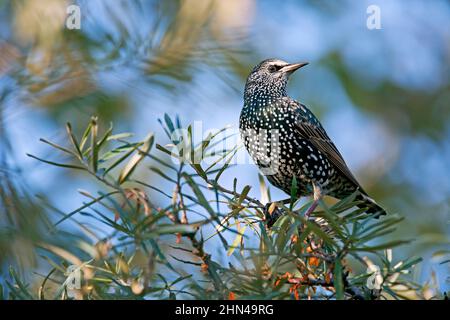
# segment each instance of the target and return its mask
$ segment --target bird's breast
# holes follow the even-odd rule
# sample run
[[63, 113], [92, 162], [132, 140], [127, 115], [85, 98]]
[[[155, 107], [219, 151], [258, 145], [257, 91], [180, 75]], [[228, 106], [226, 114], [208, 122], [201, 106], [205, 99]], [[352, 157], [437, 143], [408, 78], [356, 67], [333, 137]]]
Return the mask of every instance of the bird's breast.
[[284, 172], [293, 175], [295, 170], [296, 154], [297, 144], [294, 125], [295, 123], [295, 115], [288, 108], [284, 108], [280, 105], [274, 104], [266, 107], [252, 108], [244, 108], [240, 117], [240, 128], [241, 138], [244, 144], [254, 161], [261, 169], [267, 171], [263, 174], [269, 175], [273, 174], [282, 168]]
[[240, 117], [240, 126], [241, 138], [252, 159], [258, 166], [263, 174], [269, 177], [271, 183], [289, 193], [294, 175], [299, 182], [299, 186], [301, 194], [308, 194], [311, 180], [315, 180], [324, 185], [328, 183], [330, 177], [334, 172], [328, 160], [307, 140], [301, 138], [296, 129], [296, 125], [301, 115], [301, 110], [296, 110], [289, 106], [278, 104], [274, 104], [269, 106], [253, 108], [252, 107], [244, 108]]

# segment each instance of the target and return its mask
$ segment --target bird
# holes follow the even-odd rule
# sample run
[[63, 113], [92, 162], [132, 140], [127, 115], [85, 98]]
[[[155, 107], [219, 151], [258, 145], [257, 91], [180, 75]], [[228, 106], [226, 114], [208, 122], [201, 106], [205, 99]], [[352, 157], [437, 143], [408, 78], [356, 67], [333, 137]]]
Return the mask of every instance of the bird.
[[290, 97], [287, 93], [287, 86], [290, 76], [297, 70], [309, 64], [308, 62], [296, 63], [289, 63], [279, 59], [266, 59], [254, 67], [247, 79], [244, 92], [244, 104], [239, 117], [240, 136], [248, 152], [263, 174], [271, 184], [290, 195], [292, 191], [294, 178], [296, 182], [296, 197], [313, 196], [313, 201], [305, 214], [306, 219], [315, 210], [321, 198], [326, 195], [339, 199], [345, 198], [356, 192], [359, 202], [358, 206], [365, 209], [367, 213], [377, 218], [387, 212], [373, 200], [362, 187], [350, 170], [336, 146], [330, 138], [317, 117], [303, 104]]

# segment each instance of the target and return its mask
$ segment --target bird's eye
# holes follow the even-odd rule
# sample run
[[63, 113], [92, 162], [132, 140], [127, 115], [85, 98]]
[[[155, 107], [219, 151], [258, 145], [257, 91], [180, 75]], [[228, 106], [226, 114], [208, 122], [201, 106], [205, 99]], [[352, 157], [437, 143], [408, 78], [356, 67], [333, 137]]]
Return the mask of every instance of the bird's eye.
[[282, 66], [272, 65], [270, 65], [268, 69], [270, 73], [271, 71], [272, 73], [278, 71], [282, 68]]

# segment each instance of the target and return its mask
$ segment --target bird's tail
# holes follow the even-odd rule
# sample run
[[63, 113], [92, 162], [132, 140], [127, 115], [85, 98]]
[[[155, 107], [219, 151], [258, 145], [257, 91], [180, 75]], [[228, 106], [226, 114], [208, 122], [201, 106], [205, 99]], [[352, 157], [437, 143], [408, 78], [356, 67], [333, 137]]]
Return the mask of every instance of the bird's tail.
[[368, 209], [366, 211], [367, 213], [372, 215], [376, 218], [378, 218], [383, 215], [385, 215], [388, 213], [383, 208], [376, 203], [373, 199], [368, 196], [364, 194], [360, 194], [356, 199], [364, 202], [361, 204], [357, 206], [360, 208], [364, 208]]

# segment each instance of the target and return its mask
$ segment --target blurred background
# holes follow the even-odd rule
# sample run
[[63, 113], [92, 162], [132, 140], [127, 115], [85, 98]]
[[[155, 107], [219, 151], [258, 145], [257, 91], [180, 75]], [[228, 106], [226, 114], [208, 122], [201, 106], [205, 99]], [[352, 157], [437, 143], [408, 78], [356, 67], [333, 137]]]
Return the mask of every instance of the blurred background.
[[[264, 59], [275, 57], [291, 62], [309, 61], [310, 65], [293, 75], [288, 90], [290, 95], [306, 104], [319, 118], [366, 190], [389, 211], [406, 217], [399, 235], [415, 241], [411, 244], [394, 250], [394, 257], [421, 256], [425, 259], [414, 276], [421, 283], [435, 283], [442, 292], [450, 289], [449, 267], [450, 233], [450, 6], [447, 1], [285, 1], [281, 4], [275, 1], [235, 0], [221, 1], [181, 1], [19, 0], [0, 2], [0, 280], [11, 263], [22, 266], [25, 274], [33, 267], [39, 267], [33, 244], [47, 236], [42, 232], [58, 210], [67, 213], [80, 206], [83, 200], [77, 189], [96, 190], [96, 185], [85, 176], [45, 165], [27, 157], [26, 152], [47, 158], [53, 156], [51, 149], [39, 142], [40, 137], [62, 143], [66, 140], [65, 124], [68, 120], [79, 134], [94, 114], [106, 128], [113, 121], [116, 131], [131, 131], [141, 140], [149, 131], [155, 132], [157, 141], [166, 139], [157, 120], [167, 113], [172, 116], [178, 114], [185, 124], [200, 120], [204, 131], [229, 125], [237, 129], [245, 79], [252, 67]], [[230, 186], [234, 177], [239, 177], [239, 185], [258, 185], [257, 168], [249, 164], [235, 166], [221, 184]], [[81, 29], [66, 29], [67, 6], [77, 4], [81, 11]], [[370, 29], [366, 26], [368, 5], [380, 7], [381, 29]], [[158, 185], [158, 177], [145, 170], [142, 177]], [[271, 188], [273, 199], [285, 198], [283, 193]], [[256, 198], [260, 195], [256, 186], [251, 192]], [[160, 201], [156, 193], [152, 198], [153, 203]]]

